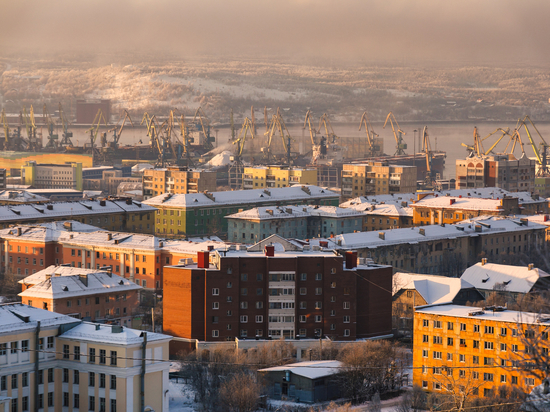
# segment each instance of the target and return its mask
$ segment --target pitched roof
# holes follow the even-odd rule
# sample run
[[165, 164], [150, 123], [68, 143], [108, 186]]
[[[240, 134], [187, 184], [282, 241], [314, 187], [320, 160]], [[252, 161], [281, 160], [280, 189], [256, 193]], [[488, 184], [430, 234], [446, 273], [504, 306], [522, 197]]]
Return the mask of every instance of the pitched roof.
[[31, 202], [48, 202], [49, 200], [48, 198], [35, 194], [29, 192], [24, 190], [4, 190], [0, 192], [0, 201], [4, 201], [24, 203]]
[[362, 217], [363, 213], [351, 209], [347, 209], [334, 206], [263, 206], [226, 216], [226, 218], [234, 219], [253, 220], [291, 219], [294, 218], [305, 218], [310, 216], [331, 217], [337, 218], [342, 217]]
[[529, 269], [529, 267], [523, 266], [516, 266], [488, 263], [478, 263], [465, 270], [461, 278], [474, 285], [477, 289], [484, 290], [493, 290], [498, 285], [504, 285], [506, 291], [522, 293], [528, 293], [541, 277], [545, 278], [550, 276], [549, 274], [537, 268]]
[[265, 372], [288, 371], [296, 375], [311, 379], [315, 379], [333, 375], [339, 373], [341, 368], [343, 365], [340, 361], [332, 360], [327, 360], [323, 361], [316, 361], [302, 362], [262, 369], [258, 372]]
[[434, 304], [451, 303], [458, 293], [463, 289], [474, 288], [471, 284], [466, 281], [459, 278], [451, 278], [443, 276], [416, 274], [399, 272], [394, 274], [393, 279], [393, 296], [402, 289], [415, 290], [423, 297], [427, 304]]
[[64, 315], [18, 303], [0, 304], [0, 333], [5, 333], [14, 334], [20, 332], [36, 329], [37, 323], [39, 320], [42, 328], [74, 323], [79, 321], [74, 318]]
[[299, 201], [307, 199], [339, 198], [339, 194], [321, 187], [311, 185], [291, 186], [292, 187], [228, 191], [205, 193], [181, 194], [163, 194], [144, 201], [145, 205], [189, 208], [207, 206], [236, 205], [250, 203], [272, 202], [279, 201], [291, 202], [293, 200]]

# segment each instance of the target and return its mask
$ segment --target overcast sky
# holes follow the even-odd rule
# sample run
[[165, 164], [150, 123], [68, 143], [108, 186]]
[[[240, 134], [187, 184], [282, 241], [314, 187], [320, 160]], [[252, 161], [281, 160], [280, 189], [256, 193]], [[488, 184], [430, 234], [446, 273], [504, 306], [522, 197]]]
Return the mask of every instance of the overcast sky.
[[311, 57], [345, 61], [375, 62], [382, 61], [410, 62], [414, 63], [493, 64], [505, 66], [510, 62], [514, 64], [537, 65], [547, 63], [550, 38], [550, 1], [546, 0], [192, 0], [0, 0], [0, 50], [71, 52], [78, 51], [95, 53], [119, 51], [170, 51], [183, 58], [200, 55], [285, 56], [294, 62]]

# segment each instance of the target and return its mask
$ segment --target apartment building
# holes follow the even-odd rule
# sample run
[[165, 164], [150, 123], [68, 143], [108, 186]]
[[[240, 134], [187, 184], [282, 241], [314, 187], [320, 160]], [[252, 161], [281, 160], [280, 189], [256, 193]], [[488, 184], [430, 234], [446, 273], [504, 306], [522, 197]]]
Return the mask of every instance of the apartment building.
[[498, 187], [513, 192], [534, 192], [535, 186], [535, 165], [536, 161], [531, 159], [524, 155], [520, 159], [516, 159], [513, 155], [498, 155], [482, 157], [470, 157], [466, 159], [460, 159], [456, 160], [456, 189], [468, 189], [488, 187]]
[[0, 225], [4, 228], [15, 225], [33, 224], [64, 220], [72, 220], [96, 226], [109, 230], [118, 230], [142, 233], [154, 233], [154, 226], [155, 208], [135, 201], [129, 198], [125, 199], [112, 198], [104, 200], [84, 200], [73, 202], [65, 202], [49, 203], [41, 205], [23, 204], [16, 207], [9, 205], [0, 206]]
[[19, 226], [7, 229], [0, 229], [0, 247], [2, 254], [0, 261], [3, 270], [16, 274], [22, 278], [28, 276], [51, 266], [68, 265], [77, 269], [98, 269], [109, 266], [114, 274], [126, 278], [147, 289], [162, 289], [163, 265], [177, 264], [181, 259], [196, 258], [197, 251], [202, 251], [217, 247], [222, 247], [226, 245], [218, 240], [198, 239], [191, 241], [162, 240], [152, 235], [105, 231], [92, 226], [73, 221], [73, 222], [55, 222], [32, 226]]
[[22, 291], [19, 295], [24, 304], [66, 315], [82, 320], [130, 326], [131, 324], [133, 309], [137, 307], [139, 300], [138, 293], [141, 287], [125, 278], [113, 274], [110, 268], [103, 270], [78, 268], [53, 265], [25, 278], [19, 282], [22, 286]]
[[349, 233], [362, 230], [363, 214], [352, 209], [346, 209], [333, 206], [280, 206], [278, 207], [260, 207], [227, 216], [228, 221], [228, 240], [233, 242], [254, 243], [275, 234], [285, 237], [304, 239], [314, 237], [327, 237], [345, 233]]
[[410, 205], [413, 211], [413, 224], [417, 225], [438, 224], [451, 224], [476, 217], [483, 216], [506, 216], [520, 213], [520, 208], [518, 202], [518, 198], [512, 197], [505, 197], [501, 199], [491, 199], [469, 198], [446, 196], [442, 197], [429, 195], [418, 194], [418, 201]]
[[456, 391], [461, 387], [468, 388], [474, 396], [487, 397], [492, 396], [501, 386], [514, 387], [528, 393], [536, 386], [541, 384], [541, 380], [529, 372], [530, 364], [534, 367], [547, 367], [532, 359], [533, 349], [530, 342], [535, 342], [538, 347], [537, 353], [547, 353], [550, 345], [548, 339], [549, 317], [531, 313], [512, 311], [501, 308], [479, 308], [450, 304], [416, 308], [414, 316], [413, 364], [413, 383], [430, 392], [443, 393]]
[[155, 233], [166, 237], [199, 236], [207, 235], [226, 236], [228, 231], [227, 221], [224, 217], [238, 212], [264, 206], [305, 205], [338, 206], [339, 200], [339, 194], [317, 186], [309, 185], [270, 189], [261, 189], [199, 193], [193, 194], [165, 194], [146, 200], [144, 204], [157, 208], [155, 223]]
[[181, 166], [167, 166], [169, 167], [158, 169], [147, 169], [143, 171], [143, 198], [146, 199], [167, 193], [175, 194], [200, 193], [206, 191], [212, 192], [216, 190], [216, 172], [209, 170], [194, 170]]
[[369, 195], [391, 194], [402, 193], [414, 193], [416, 190], [416, 166], [411, 166], [391, 165], [386, 162], [368, 162], [370, 163], [352, 164], [344, 164], [342, 172], [342, 197], [346, 199]]
[[288, 187], [292, 185], [318, 185], [317, 173], [317, 169], [313, 168], [290, 168], [287, 166], [271, 165], [269, 166], [261, 166], [245, 167], [243, 177], [243, 189], [251, 189], [274, 188]]
[[[0, 397], [10, 398], [10, 411], [48, 410], [52, 411], [85, 410], [110, 412], [123, 411], [142, 411], [146, 407], [159, 411], [168, 411], [168, 346], [171, 336], [144, 332], [120, 326], [103, 325], [83, 322], [75, 318], [18, 303], [0, 305], [0, 316], [2, 320], [3, 332], [0, 338]], [[139, 388], [142, 380], [145, 388], [143, 405], [140, 401]], [[146, 362], [145, 369], [140, 368], [144, 357]]]
[[328, 336], [334, 340], [351, 340], [388, 335], [391, 331], [391, 268], [359, 260], [352, 251], [344, 256], [325, 250], [312, 250], [308, 247], [302, 247], [274, 235], [248, 248], [241, 246], [212, 252], [212, 266], [208, 262], [208, 252], [199, 254], [197, 264], [164, 267], [163, 324], [165, 332], [181, 337], [209, 341], [255, 338], [311, 338]]
[[82, 163], [50, 164], [38, 164], [34, 161], [28, 161], [25, 165], [21, 167], [21, 184], [32, 186], [35, 188], [53, 189], [59, 189], [63, 188], [81, 190], [83, 189], [82, 170]]
[[391, 265], [398, 271], [427, 274], [438, 274], [455, 277], [460, 276], [467, 267], [471, 266], [485, 258], [497, 263], [520, 261], [520, 257], [527, 256], [536, 250], [543, 254], [548, 249], [545, 240], [545, 226], [523, 219], [508, 217], [493, 216], [470, 219], [450, 225], [437, 225], [370, 232], [350, 233], [336, 236], [331, 241], [331, 247], [347, 250], [357, 251], [360, 257], [373, 259], [377, 263]]

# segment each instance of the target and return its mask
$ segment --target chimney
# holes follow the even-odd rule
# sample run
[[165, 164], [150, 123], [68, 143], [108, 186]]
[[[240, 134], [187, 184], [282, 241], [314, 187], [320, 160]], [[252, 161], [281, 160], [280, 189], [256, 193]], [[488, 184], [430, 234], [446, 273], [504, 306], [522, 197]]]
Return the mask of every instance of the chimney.
[[72, 222], [68, 221], [65, 221], [63, 225], [68, 231], [72, 231], [73, 227], [72, 226]]
[[528, 270], [530, 271], [534, 268], [534, 264], [533, 263], [529, 263], [531, 264], [528, 264]]
[[209, 268], [209, 252], [205, 251], [198, 251], [197, 254], [197, 267], [200, 268]]
[[111, 328], [111, 333], [122, 333], [123, 329], [123, 326], [117, 325], [113, 325]]
[[112, 233], [108, 233], [107, 236], [107, 240], [110, 241], [112, 240]]
[[380, 239], [385, 240], [385, 233], [383, 232], [379, 232], [378, 234]]
[[275, 246], [273, 245], [266, 245], [264, 249], [264, 252], [265, 256], [270, 257], [274, 257]]
[[96, 332], [98, 330], [100, 330], [100, 324], [95, 324], [95, 328]]
[[126, 205], [132, 205], [132, 200], [133, 199], [130, 198], [126, 199]]
[[22, 228], [21, 227], [17, 227], [17, 236], [21, 236], [22, 232]]
[[159, 241], [159, 248], [163, 248], [163, 241]]
[[322, 247], [327, 248], [328, 246], [328, 241], [319, 241], [319, 246]]
[[100, 200], [99, 204], [101, 205], [99, 206], [106, 206], [106, 201], [104, 200]]
[[46, 204], [47, 210], [53, 210], [53, 205], [52, 204], [48, 204], [47, 206]]
[[345, 256], [345, 268], [348, 269], [354, 269], [357, 265], [357, 252], [353, 251], [346, 251]]
[[483, 266], [487, 263], [487, 259], [486, 258], [482, 258], [481, 263], [482, 267]]
[[425, 230], [424, 228], [420, 228], [419, 230], [419, 234], [425, 236]]
[[86, 274], [79, 274], [79, 278], [82, 283], [87, 287], [88, 285], [88, 275]]
[[207, 246], [208, 250], [209, 251], [213, 251], [214, 247], [213, 245], [209, 245]]
[[452, 205], [457, 201], [455, 199], [450, 199], [450, 205]]
[[112, 277], [112, 266], [108, 265], [109, 266], [104, 266], [100, 267], [100, 270], [102, 270], [106, 272], [109, 277]]

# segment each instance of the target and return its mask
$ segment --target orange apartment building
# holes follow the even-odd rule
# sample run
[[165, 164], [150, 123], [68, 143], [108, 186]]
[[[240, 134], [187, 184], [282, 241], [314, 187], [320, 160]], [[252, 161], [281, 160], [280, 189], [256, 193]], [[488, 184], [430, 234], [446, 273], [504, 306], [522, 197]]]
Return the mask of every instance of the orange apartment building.
[[161, 289], [163, 266], [177, 264], [183, 259], [196, 258], [197, 251], [203, 251], [226, 245], [217, 241], [196, 242], [173, 240], [166, 241], [152, 235], [106, 231], [76, 222], [56, 223], [31, 226], [20, 226], [0, 230], [0, 247], [2, 252], [1, 265], [2, 269], [23, 277], [30, 275], [52, 265], [69, 265], [76, 268], [89, 269], [98, 269], [105, 266], [110, 266], [114, 274], [131, 280], [146, 289]]
[[21, 298], [23, 304], [89, 321], [104, 322], [126, 326], [131, 324], [133, 308], [137, 307], [139, 298], [138, 293], [141, 287], [130, 281], [114, 274], [109, 269], [105, 270], [86, 269], [62, 266], [51, 266], [27, 277], [19, 282], [22, 286]]
[[529, 342], [536, 343], [539, 352], [547, 359], [549, 346], [548, 333], [550, 326], [550, 316], [541, 316], [537, 314], [505, 310], [505, 308], [488, 308], [484, 310], [474, 307], [449, 304], [445, 305], [417, 307], [414, 316], [413, 383], [427, 391], [444, 393], [462, 388], [478, 396], [491, 396], [500, 386], [515, 387], [527, 393], [543, 382], [535, 374], [527, 371], [545, 367], [539, 362], [535, 362], [529, 355], [533, 350]]

